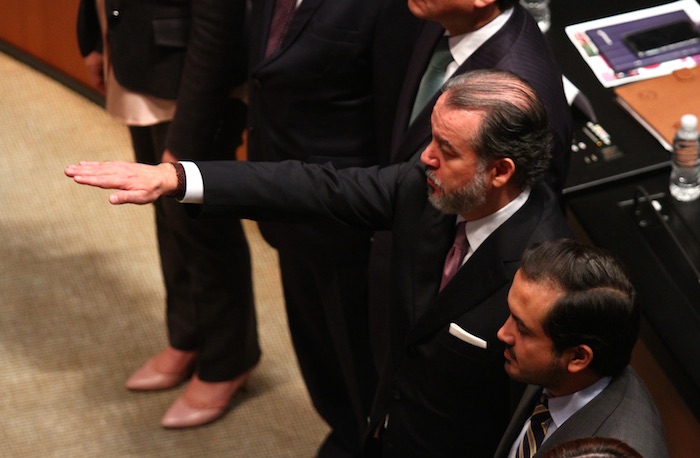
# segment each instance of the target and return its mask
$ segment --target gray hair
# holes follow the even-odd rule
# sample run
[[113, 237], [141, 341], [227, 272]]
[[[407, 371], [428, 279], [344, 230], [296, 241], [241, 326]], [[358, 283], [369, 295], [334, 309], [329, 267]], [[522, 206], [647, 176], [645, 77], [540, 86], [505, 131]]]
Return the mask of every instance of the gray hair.
[[484, 115], [480, 130], [472, 136], [471, 146], [485, 163], [501, 158], [511, 158], [515, 164], [514, 181], [521, 189], [535, 185], [541, 180], [548, 168], [551, 157], [551, 149], [553, 136], [548, 121], [546, 110], [533, 88], [525, 81], [513, 73], [502, 70], [475, 70], [451, 79], [444, 86], [445, 106], [456, 109], [483, 111]]

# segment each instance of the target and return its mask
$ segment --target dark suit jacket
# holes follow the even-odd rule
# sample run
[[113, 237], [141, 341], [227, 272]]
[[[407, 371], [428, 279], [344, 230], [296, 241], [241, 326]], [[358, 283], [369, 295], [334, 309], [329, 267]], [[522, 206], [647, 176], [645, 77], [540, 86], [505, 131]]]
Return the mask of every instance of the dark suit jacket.
[[[388, 157], [389, 141], [398, 94], [419, 22], [408, 10], [405, 0], [304, 0], [296, 12], [279, 51], [266, 59], [264, 55], [274, 1], [254, 1], [251, 16], [248, 158], [255, 161], [277, 161], [293, 159], [322, 164], [331, 161], [337, 168], [373, 165]], [[276, 248], [303, 246], [306, 251], [322, 251], [326, 257], [330, 246], [351, 253], [358, 248], [352, 245], [353, 233], [343, 231], [342, 227], [327, 224], [284, 226], [262, 224], [261, 229], [267, 240]], [[370, 233], [363, 233], [364, 252]], [[346, 244], [339, 244], [337, 240], [346, 240]]]
[[[511, 17], [501, 30], [488, 40], [461, 65], [455, 75], [476, 69], [499, 69], [511, 71], [531, 83], [546, 107], [555, 138], [553, 153], [554, 158], [547, 179], [554, 190], [561, 191], [569, 164], [572, 129], [571, 113], [564, 96], [560, 71], [537, 24], [523, 8], [516, 4]], [[392, 140], [392, 163], [405, 160], [426, 146], [431, 136], [430, 115], [438, 93], [409, 126], [411, 110], [420, 81], [437, 42], [444, 33], [444, 29], [435, 23], [426, 23], [418, 39], [400, 95]]]
[[[571, 417], [544, 442], [535, 457], [539, 457], [554, 446], [573, 439], [588, 437], [609, 437], [624, 441], [645, 457], [662, 458], [668, 457], [662, 425], [655, 406], [646, 388], [632, 368], [628, 367], [619, 375], [613, 378], [608, 387], [589, 403]], [[495, 458], [506, 458], [514, 442], [532, 411], [542, 392], [542, 387], [531, 385], [527, 388], [495, 455]]]
[[[398, 312], [390, 330], [392, 345], [390, 357], [382, 369], [382, 378], [371, 422], [373, 429], [390, 414], [385, 439], [396, 456], [491, 456], [510, 418], [509, 385], [503, 366], [503, 348], [495, 334], [508, 316], [506, 295], [524, 249], [529, 243], [571, 235], [553, 194], [545, 185], [535, 188], [526, 204], [489, 237], [443, 291], [438, 293], [443, 262], [454, 237], [455, 216], [443, 215], [428, 202], [424, 169], [417, 154], [408, 162], [384, 168], [350, 168], [336, 171], [331, 165], [321, 166], [288, 161], [277, 164], [201, 163], [206, 192], [203, 212], [230, 211], [247, 218], [328, 218], [354, 227], [393, 230], [391, 304]], [[483, 350], [462, 342], [447, 332], [451, 322], [486, 340], [490, 349]]]
[[[512, 71], [529, 82], [535, 88], [546, 107], [555, 137], [553, 148], [553, 160], [546, 180], [555, 191], [561, 191], [568, 167], [572, 130], [569, 108], [564, 97], [560, 72], [537, 25], [526, 11], [516, 4], [510, 18], [501, 30], [484, 43], [460, 66], [455, 75], [476, 69], [500, 69]], [[436, 44], [445, 31], [441, 26], [433, 22], [426, 22], [417, 40], [400, 95], [392, 137], [391, 162], [404, 161], [427, 146], [431, 138], [430, 116], [438, 94], [426, 106], [413, 122], [409, 125], [410, 114], [421, 79]], [[382, 360], [387, 344], [381, 331], [389, 320], [396, 320], [395, 316], [389, 317], [387, 311], [381, 308], [386, 302], [389, 241], [389, 234], [377, 233], [374, 237], [370, 267], [369, 297], [371, 310], [370, 323], [372, 340], [377, 359]]]
[[[222, 128], [221, 120], [230, 90], [246, 80], [247, 57], [243, 40], [243, 26], [245, 15], [245, 0], [106, 0], [110, 56], [118, 83], [130, 90], [165, 99], [177, 99], [178, 109], [166, 144], [179, 159], [225, 159], [211, 156], [212, 146], [217, 130]], [[84, 56], [93, 51], [102, 51], [101, 33], [94, 0], [81, 0], [77, 25], [80, 53]], [[230, 151], [226, 158], [234, 157]]]

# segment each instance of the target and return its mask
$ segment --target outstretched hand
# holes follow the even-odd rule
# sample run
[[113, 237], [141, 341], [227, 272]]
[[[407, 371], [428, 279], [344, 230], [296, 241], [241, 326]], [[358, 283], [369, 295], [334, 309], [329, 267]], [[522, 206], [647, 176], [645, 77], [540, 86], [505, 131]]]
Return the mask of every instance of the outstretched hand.
[[119, 190], [109, 196], [109, 202], [116, 205], [125, 203], [142, 204], [151, 203], [161, 196], [173, 194], [177, 188], [177, 174], [174, 166], [169, 163], [162, 163], [156, 166], [137, 163], [123, 162], [94, 162], [82, 161], [78, 164], [66, 166], [65, 174], [77, 183], [107, 189], [114, 189]]

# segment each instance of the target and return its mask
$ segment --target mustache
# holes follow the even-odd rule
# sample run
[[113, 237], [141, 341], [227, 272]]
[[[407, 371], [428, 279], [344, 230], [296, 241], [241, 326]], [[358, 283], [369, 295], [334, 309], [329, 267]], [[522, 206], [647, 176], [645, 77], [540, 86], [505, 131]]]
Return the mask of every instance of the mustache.
[[428, 178], [435, 183], [435, 185], [441, 188], [442, 184], [439, 178], [437, 178], [435, 174], [434, 169], [430, 167], [426, 167], [425, 169], [425, 173]]

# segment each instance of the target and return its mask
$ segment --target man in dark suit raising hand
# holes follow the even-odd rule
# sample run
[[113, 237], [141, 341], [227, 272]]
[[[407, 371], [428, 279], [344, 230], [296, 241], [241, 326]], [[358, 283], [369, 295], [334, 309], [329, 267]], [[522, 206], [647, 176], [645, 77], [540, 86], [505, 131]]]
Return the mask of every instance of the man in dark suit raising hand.
[[[495, 335], [508, 316], [506, 295], [524, 249], [532, 243], [571, 235], [554, 193], [540, 181], [548, 166], [551, 136], [545, 109], [530, 85], [510, 72], [480, 70], [452, 79], [433, 110], [433, 141], [407, 162], [387, 167], [337, 169], [331, 166], [290, 161], [275, 163], [193, 162], [152, 166], [124, 163], [84, 163], [66, 168], [66, 174], [81, 184], [120, 189], [109, 197], [112, 204], [148, 202], [161, 195], [175, 195], [183, 202], [200, 204], [191, 209], [202, 214], [224, 212], [247, 218], [297, 220], [327, 218], [356, 228], [392, 230], [390, 307], [396, 318], [386, 330], [391, 346], [382, 368], [368, 431], [367, 453], [380, 449], [384, 456], [491, 457], [511, 415], [510, 384], [503, 367], [503, 346]], [[452, 244], [457, 238], [462, 240], [461, 256], [453, 256]]]

